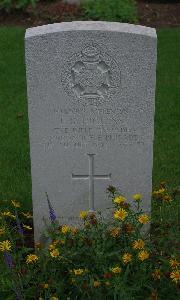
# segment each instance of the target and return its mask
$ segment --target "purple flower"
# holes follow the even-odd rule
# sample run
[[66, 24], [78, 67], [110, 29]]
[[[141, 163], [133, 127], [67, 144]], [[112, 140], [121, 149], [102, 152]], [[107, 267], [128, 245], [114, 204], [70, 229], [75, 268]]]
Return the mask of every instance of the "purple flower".
[[53, 223], [56, 219], [57, 218], [54, 210], [52, 206], [47, 193], [46, 194], [47, 199], [49, 210], [49, 214], [51, 222]]
[[23, 233], [23, 228], [22, 227], [19, 219], [17, 213], [16, 214], [16, 218], [17, 230], [19, 234], [23, 235], [24, 231]]
[[6, 265], [10, 268], [14, 267], [13, 266], [13, 260], [11, 254], [6, 251], [4, 253], [4, 258]]

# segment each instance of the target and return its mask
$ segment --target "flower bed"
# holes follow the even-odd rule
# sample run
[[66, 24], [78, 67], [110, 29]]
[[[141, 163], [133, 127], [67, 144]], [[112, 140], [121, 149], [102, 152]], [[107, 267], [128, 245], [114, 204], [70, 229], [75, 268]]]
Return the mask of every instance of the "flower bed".
[[[44, 236], [48, 239], [46, 244], [37, 243], [33, 246], [29, 233], [32, 229], [32, 213], [22, 211], [20, 202], [14, 200], [7, 202], [1, 201], [0, 238], [0, 257], [3, 268], [0, 277], [0, 283], [1, 287], [0, 298], [5, 299], [49, 299], [53, 300], [62, 299], [72, 300], [77, 299], [165, 299], [167, 295], [171, 295], [169, 299], [176, 299], [178, 295], [178, 286], [180, 279], [180, 274], [176, 242], [171, 244], [171, 249], [166, 248], [164, 234], [167, 229], [164, 219], [163, 209], [171, 209], [176, 194], [171, 195], [162, 184], [161, 187], [153, 193], [154, 201], [160, 212], [160, 223], [156, 226], [161, 233], [161, 239], [153, 235], [155, 231], [149, 233], [143, 229], [150, 221], [150, 217], [141, 210], [142, 196], [138, 194], [133, 195], [131, 203], [127, 202], [125, 196], [120, 194], [113, 186], [108, 187], [108, 193], [112, 200], [112, 219], [105, 223], [100, 212], [81, 211], [79, 217], [81, 221], [80, 227], [73, 227], [66, 224], [59, 224], [49, 199], [48, 200], [51, 225], [45, 229]], [[174, 227], [175, 232], [178, 229]]]

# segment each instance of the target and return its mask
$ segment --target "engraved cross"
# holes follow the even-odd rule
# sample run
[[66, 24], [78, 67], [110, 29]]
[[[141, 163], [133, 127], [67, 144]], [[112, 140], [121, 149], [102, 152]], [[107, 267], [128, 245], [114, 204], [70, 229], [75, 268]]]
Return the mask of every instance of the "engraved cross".
[[94, 180], [97, 179], [109, 179], [111, 178], [111, 174], [110, 173], [106, 175], [95, 175], [94, 172], [94, 158], [95, 154], [87, 154], [89, 158], [89, 174], [87, 175], [78, 175], [72, 174], [72, 179], [89, 179], [89, 209], [90, 211], [94, 211]]

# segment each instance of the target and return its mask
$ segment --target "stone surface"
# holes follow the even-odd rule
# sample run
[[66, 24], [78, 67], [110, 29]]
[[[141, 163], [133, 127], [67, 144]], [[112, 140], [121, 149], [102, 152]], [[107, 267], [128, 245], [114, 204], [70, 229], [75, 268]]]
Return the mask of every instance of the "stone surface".
[[133, 193], [142, 193], [144, 200], [143, 204], [146, 211], [150, 213], [151, 184], [153, 160], [154, 105], [155, 91], [156, 53], [156, 34], [154, 29], [135, 25], [105, 22], [71, 22], [67, 23], [54, 24], [28, 29], [26, 33], [26, 57], [30, 142], [31, 154], [32, 188], [35, 234], [37, 240], [44, 224], [43, 219], [48, 220], [48, 207], [45, 193], [47, 192], [53, 207], [61, 223], [72, 224], [77, 222], [80, 210], [101, 210], [106, 216], [107, 208], [111, 207], [111, 203], [106, 194], [106, 188], [110, 185], [116, 186], [131, 201]]

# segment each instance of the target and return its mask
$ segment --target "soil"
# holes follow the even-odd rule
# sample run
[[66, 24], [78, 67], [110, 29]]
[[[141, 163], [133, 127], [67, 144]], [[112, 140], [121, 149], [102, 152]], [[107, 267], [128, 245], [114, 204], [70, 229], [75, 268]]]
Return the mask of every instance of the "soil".
[[[36, 7], [35, 11], [30, 6], [23, 12], [19, 11], [15, 11], [10, 13], [5, 12], [4, 10], [0, 10], [0, 26], [6, 25], [7, 26], [23, 26], [24, 28], [38, 26], [50, 23], [55, 23], [64, 21], [81, 20], [85, 20], [85, 16], [81, 10], [77, 5], [73, 4], [64, 4], [62, 0], [55, 0], [51, 3], [43, 0], [40, 0]], [[139, 22], [138, 24], [156, 28], [169, 27], [180, 27], [180, 0], [138, 0], [138, 6]]]

